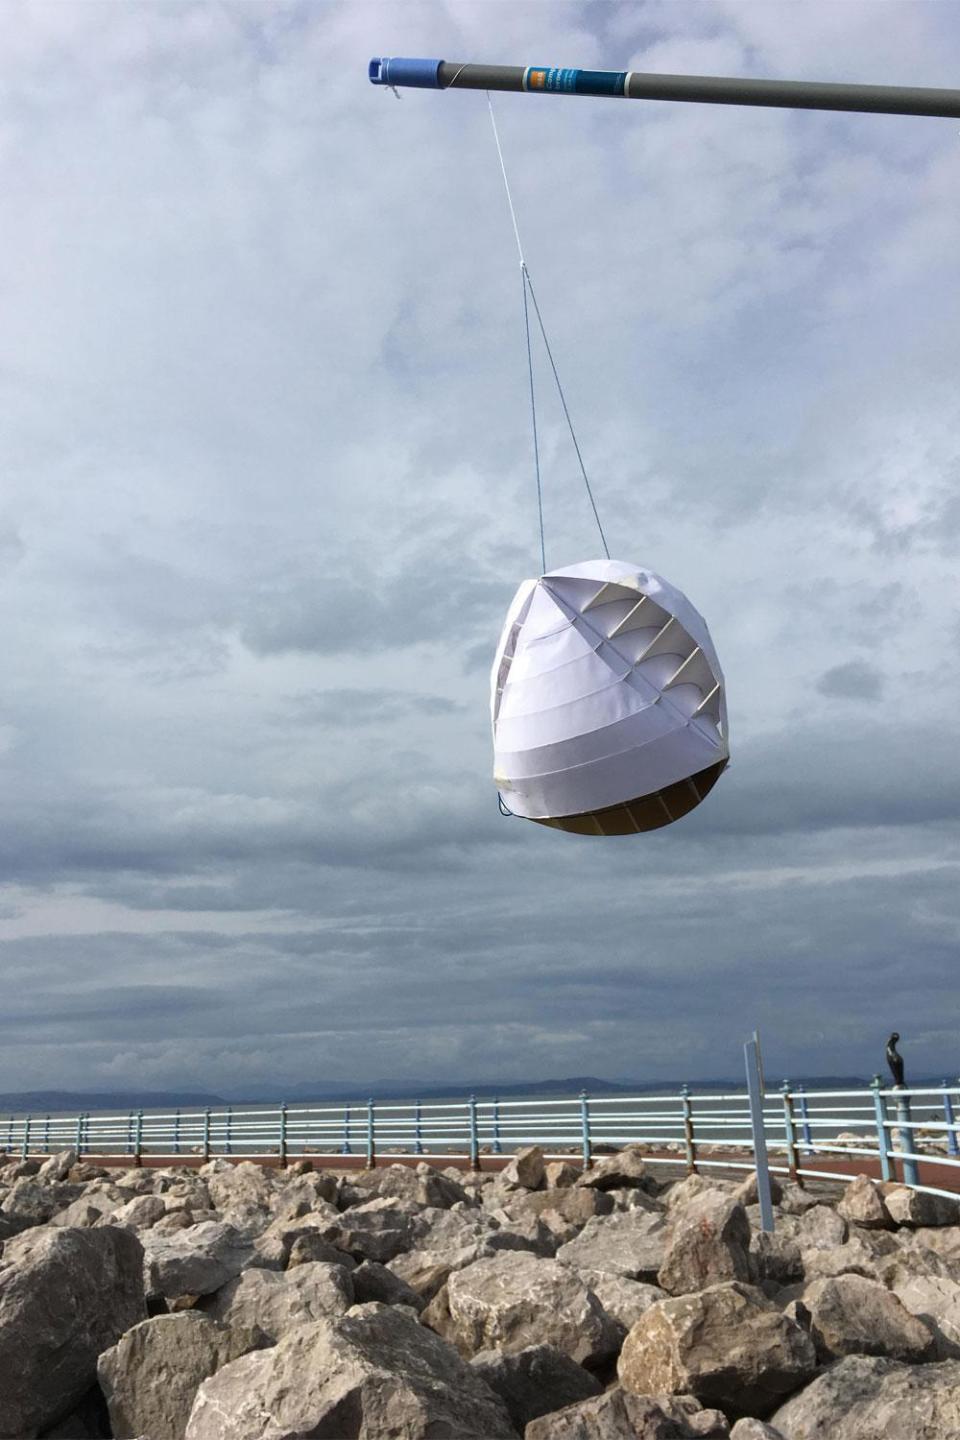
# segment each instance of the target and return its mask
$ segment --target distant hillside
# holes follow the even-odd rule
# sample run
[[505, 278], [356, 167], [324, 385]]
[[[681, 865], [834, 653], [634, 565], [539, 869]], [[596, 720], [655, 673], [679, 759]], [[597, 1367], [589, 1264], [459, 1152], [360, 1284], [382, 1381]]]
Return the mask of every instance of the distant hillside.
[[178, 1108], [203, 1108], [207, 1106], [222, 1106], [227, 1103], [221, 1097], [203, 1092], [149, 1091], [83, 1092], [61, 1090], [43, 1090], [22, 1092], [0, 1093], [0, 1112], [15, 1113], [40, 1113], [96, 1111]]

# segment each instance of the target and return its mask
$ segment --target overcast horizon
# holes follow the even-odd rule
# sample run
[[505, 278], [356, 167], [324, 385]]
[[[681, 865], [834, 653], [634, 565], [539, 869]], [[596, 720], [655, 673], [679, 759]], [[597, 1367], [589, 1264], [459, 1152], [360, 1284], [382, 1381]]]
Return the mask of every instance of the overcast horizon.
[[[494, 99], [528, 260], [614, 557], [652, 568], [683, 589], [707, 620], [727, 678], [732, 764], [708, 799], [687, 819], [654, 834], [600, 841], [500, 817], [491, 772], [487, 674], [509, 599], [539, 563], [518, 262], [483, 94], [379, 90], [365, 79], [374, 54], [948, 87], [960, 72], [960, 11], [945, 4], [707, 0], [473, 3], [30, 4], [12, 0], [1, 58], [0, 574], [4, 683], [0, 692], [0, 1089], [250, 1089], [380, 1076], [445, 1084], [583, 1074], [657, 1079], [740, 1073], [743, 1040], [759, 1026], [769, 1060], [791, 1075], [874, 1073], [896, 1028], [910, 1074], [960, 1074], [955, 992], [960, 921], [960, 595], [960, 121], [508, 95]], [[598, 542], [543, 361], [538, 369], [548, 567], [595, 557]]]

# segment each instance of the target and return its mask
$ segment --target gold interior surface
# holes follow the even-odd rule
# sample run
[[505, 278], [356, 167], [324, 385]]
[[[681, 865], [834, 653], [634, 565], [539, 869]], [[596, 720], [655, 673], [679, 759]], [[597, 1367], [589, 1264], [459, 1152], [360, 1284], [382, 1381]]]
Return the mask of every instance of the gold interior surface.
[[577, 834], [610, 836], [640, 833], [655, 830], [676, 821], [692, 811], [710, 792], [729, 762], [725, 759], [710, 766], [690, 777], [651, 794], [595, 811], [565, 816], [536, 819], [536, 823]]

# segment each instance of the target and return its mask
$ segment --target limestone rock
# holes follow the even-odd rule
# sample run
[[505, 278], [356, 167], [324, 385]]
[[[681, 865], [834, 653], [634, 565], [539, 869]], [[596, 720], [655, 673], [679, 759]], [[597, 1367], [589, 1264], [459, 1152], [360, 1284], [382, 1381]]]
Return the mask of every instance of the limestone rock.
[[40, 1165], [36, 1173], [39, 1181], [48, 1184], [67, 1180], [73, 1167], [77, 1164], [77, 1151], [73, 1148], [68, 1148], [51, 1156]]
[[410, 1202], [403, 1202], [393, 1197], [379, 1197], [361, 1205], [350, 1208], [320, 1230], [322, 1236], [360, 1261], [365, 1259], [385, 1263], [414, 1246], [418, 1236], [417, 1211], [411, 1208]]
[[749, 1251], [751, 1265], [756, 1282], [770, 1281], [778, 1285], [788, 1285], [804, 1278], [804, 1270], [801, 1252], [795, 1240], [775, 1229], [773, 1234], [755, 1230], [751, 1235]]
[[624, 1337], [637, 1321], [652, 1305], [667, 1297], [665, 1292], [655, 1285], [641, 1282], [621, 1276], [597, 1272], [579, 1271], [582, 1280], [596, 1296], [608, 1316], [614, 1321]]
[[351, 1274], [355, 1303], [362, 1304], [373, 1301], [394, 1305], [406, 1305], [418, 1312], [424, 1309], [425, 1299], [397, 1275], [386, 1267], [376, 1262], [366, 1261], [352, 1270]]
[[172, 1233], [158, 1233], [156, 1228], [143, 1233], [147, 1291], [172, 1299], [182, 1294], [203, 1295], [214, 1293], [232, 1279], [249, 1263], [254, 1253], [252, 1243], [232, 1227], [219, 1221], [209, 1221]]
[[341, 1267], [313, 1261], [282, 1273], [257, 1268], [246, 1270], [216, 1293], [200, 1302], [206, 1314], [230, 1327], [250, 1329], [258, 1325], [270, 1339], [276, 1341], [295, 1326], [328, 1317], [344, 1314], [354, 1302], [354, 1293], [349, 1271]]
[[300, 1264], [318, 1262], [344, 1266], [349, 1269], [353, 1269], [355, 1263], [351, 1257], [323, 1239], [316, 1230], [305, 1228], [294, 1232], [288, 1232], [281, 1240], [281, 1246], [289, 1239], [286, 1266], [281, 1268], [291, 1269]]
[[956, 1225], [960, 1222], [960, 1213], [957, 1202], [946, 1197], [917, 1191], [903, 1185], [888, 1185], [883, 1187], [883, 1200], [892, 1221], [898, 1226], [921, 1227], [933, 1227]]
[[112, 1433], [121, 1436], [148, 1435], [151, 1440], [182, 1440], [197, 1389], [202, 1381], [225, 1365], [266, 1341], [259, 1333], [226, 1330], [195, 1310], [149, 1318], [129, 1329], [113, 1347], [100, 1355], [97, 1367], [98, 1380], [108, 1407]]
[[799, 1219], [796, 1237], [801, 1250], [818, 1249], [833, 1249], [845, 1243], [848, 1238], [849, 1228], [845, 1219], [832, 1208], [818, 1203], [801, 1215]]
[[529, 1424], [524, 1432], [526, 1440], [698, 1440], [725, 1440], [729, 1433], [726, 1419], [716, 1410], [704, 1410], [693, 1396], [637, 1396], [614, 1387], [600, 1396], [543, 1416]]
[[813, 1342], [800, 1326], [776, 1309], [758, 1290], [734, 1281], [656, 1303], [645, 1313], [628, 1334], [618, 1361], [618, 1374], [623, 1388], [636, 1394], [693, 1393], [704, 1402], [720, 1405], [728, 1414], [766, 1417], [783, 1396], [800, 1386], [814, 1371], [816, 1360]]
[[392, 1197], [423, 1206], [445, 1209], [459, 1203], [470, 1204], [472, 1200], [463, 1186], [426, 1164], [420, 1164], [414, 1168], [399, 1163], [350, 1175], [348, 1191], [355, 1191], [363, 1201], [379, 1196]]
[[[734, 1190], [733, 1197], [746, 1208], [759, 1203], [758, 1177], [756, 1171], [752, 1171]], [[769, 1185], [772, 1204], [776, 1206], [780, 1204], [783, 1197], [783, 1191], [779, 1180], [775, 1175], [769, 1174]]]
[[452, 1349], [404, 1311], [374, 1304], [357, 1307], [348, 1315], [295, 1328], [275, 1348], [246, 1355], [201, 1384], [186, 1431], [186, 1440], [304, 1440], [305, 1436], [354, 1437], [358, 1440], [431, 1440], [445, 1436], [462, 1440], [516, 1440], [516, 1433], [502, 1402]]
[[694, 1200], [707, 1193], [727, 1195], [731, 1193], [730, 1189], [714, 1179], [710, 1179], [698, 1173], [691, 1173], [682, 1179], [671, 1184], [664, 1195], [668, 1212], [678, 1211]]
[[857, 1274], [872, 1279], [881, 1279], [880, 1261], [885, 1253], [897, 1253], [897, 1245], [891, 1245], [889, 1251], [882, 1250], [869, 1243], [874, 1239], [885, 1239], [889, 1237], [869, 1232], [861, 1232], [846, 1243], [831, 1249], [802, 1250], [802, 1257], [805, 1275], [808, 1280], [831, 1277], [843, 1274]]
[[291, 1177], [275, 1191], [271, 1201], [271, 1212], [276, 1221], [298, 1218], [312, 1212], [329, 1216], [338, 1206], [340, 1185], [337, 1178], [328, 1172], [321, 1171]]
[[522, 1149], [516, 1152], [502, 1172], [502, 1179], [506, 1184], [518, 1186], [533, 1191], [541, 1189], [545, 1182], [545, 1170], [543, 1153], [539, 1146], [534, 1145]]
[[577, 1238], [560, 1247], [556, 1256], [560, 1262], [581, 1271], [598, 1272], [653, 1283], [667, 1255], [666, 1232], [662, 1216], [658, 1212], [630, 1211], [595, 1218], [587, 1222]]
[[580, 1168], [566, 1161], [552, 1161], [545, 1164], [545, 1182], [549, 1189], [569, 1188], [576, 1184], [582, 1173]]
[[0, 1272], [0, 1436], [29, 1436], [69, 1413], [95, 1381], [97, 1356], [115, 1343], [124, 1332], [146, 1317], [143, 1283], [143, 1253], [139, 1240], [128, 1231], [117, 1229], [71, 1229], [49, 1228], [31, 1230], [5, 1243]]
[[615, 1203], [607, 1193], [575, 1186], [571, 1188], [516, 1193], [507, 1197], [503, 1209], [516, 1218], [526, 1215], [545, 1215], [549, 1212], [556, 1213], [564, 1222], [580, 1227], [596, 1216], [609, 1214], [614, 1211]]
[[579, 1177], [576, 1183], [581, 1187], [604, 1191], [623, 1188], [639, 1188], [657, 1194], [659, 1187], [643, 1157], [643, 1151], [639, 1145], [628, 1145], [621, 1150], [597, 1161]]
[[810, 1332], [821, 1360], [828, 1361], [852, 1354], [877, 1355], [908, 1361], [920, 1360], [930, 1352], [933, 1340], [929, 1329], [909, 1312], [895, 1295], [878, 1282], [853, 1274], [845, 1274], [837, 1277], [819, 1280], [807, 1286], [802, 1298], [810, 1317]]
[[770, 1422], [790, 1440], [951, 1440], [960, 1434], [960, 1360], [913, 1367], [890, 1359], [850, 1356], [832, 1366], [773, 1414]]
[[149, 1229], [167, 1213], [163, 1198], [152, 1194], [135, 1197], [105, 1216], [99, 1223], [107, 1223], [134, 1230]]
[[275, 1193], [275, 1185], [265, 1169], [245, 1159], [236, 1164], [211, 1162], [201, 1168], [200, 1175], [205, 1182], [214, 1208], [223, 1214], [240, 1208], [242, 1212], [248, 1207], [269, 1209]]
[[892, 1221], [879, 1186], [865, 1175], [858, 1175], [847, 1187], [837, 1206], [837, 1214], [849, 1221], [867, 1230], [880, 1230], [892, 1228]]
[[960, 1284], [951, 1278], [914, 1275], [893, 1286], [893, 1293], [909, 1313], [922, 1321], [933, 1334], [936, 1359], [960, 1359]]
[[503, 1401], [513, 1423], [521, 1434], [528, 1423], [539, 1416], [602, 1393], [600, 1382], [580, 1365], [552, 1346], [541, 1343], [508, 1355], [492, 1350], [480, 1352], [471, 1361], [472, 1367]]
[[730, 1440], [787, 1440], [782, 1432], [770, 1425], [754, 1418], [742, 1418], [736, 1422], [730, 1433]]
[[540, 1259], [521, 1253], [504, 1253], [477, 1261], [450, 1276], [445, 1287], [448, 1318], [439, 1331], [467, 1357], [492, 1347], [510, 1354], [540, 1343], [550, 1344], [580, 1364], [598, 1364], [615, 1353], [619, 1340], [616, 1327], [592, 1292], [588, 1290], [574, 1270], [555, 1261]]
[[31, 1177], [17, 1178], [0, 1205], [0, 1213], [24, 1226], [43, 1225], [53, 1216], [57, 1209], [79, 1197], [76, 1191], [69, 1193], [63, 1201], [54, 1188]]
[[690, 1293], [727, 1280], [750, 1281], [751, 1271], [749, 1255], [750, 1233], [749, 1226], [743, 1206], [727, 1195], [707, 1192], [693, 1199], [678, 1211], [672, 1212], [672, 1226], [663, 1263], [658, 1273], [657, 1281], [663, 1289], [674, 1295]]

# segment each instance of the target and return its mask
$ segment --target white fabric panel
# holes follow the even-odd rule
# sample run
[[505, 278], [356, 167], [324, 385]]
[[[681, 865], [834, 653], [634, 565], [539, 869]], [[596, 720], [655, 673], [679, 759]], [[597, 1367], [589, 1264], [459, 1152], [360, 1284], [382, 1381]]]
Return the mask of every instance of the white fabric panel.
[[[586, 813], [651, 794], [727, 758], [729, 751], [720, 667], [705, 622], [683, 594], [653, 572], [622, 562], [601, 560], [571, 566], [521, 584], [508, 613], [493, 669], [492, 690], [496, 782], [513, 813], [539, 819]], [[644, 595], [652, 602], [636, 612], [635, 625], [615, 635]], [[722, 689], [700, 715], [693, 714], [718, 682]]]

